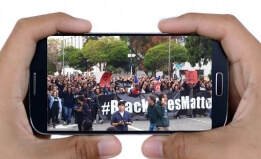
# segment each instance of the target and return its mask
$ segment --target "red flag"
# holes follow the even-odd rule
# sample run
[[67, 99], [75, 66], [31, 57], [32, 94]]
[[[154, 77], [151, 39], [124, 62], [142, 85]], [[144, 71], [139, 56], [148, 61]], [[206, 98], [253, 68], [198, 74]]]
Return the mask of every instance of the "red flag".
[[104, 72], [100, 80], [100, 87], [105, 87], [103, 86], [110, 87], [110, 82], [112, 73]]
[[156, 84], [155, 83], [154, 92], [161, 92], [160, 88], [161, 84], [162, 83], [158, 82]]
[[189, 84], [189, 83], [194, 84], [198, 82], [198, 76], [197, 71], [187, 71], [185, 72], [186, 76], [186, 83]]

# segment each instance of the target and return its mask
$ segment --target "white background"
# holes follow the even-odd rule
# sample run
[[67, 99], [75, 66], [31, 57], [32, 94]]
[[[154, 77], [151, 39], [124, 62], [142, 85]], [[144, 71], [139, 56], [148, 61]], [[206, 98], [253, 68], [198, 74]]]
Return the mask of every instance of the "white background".
[[[208, 0], [146, 0], [70, 0], [46, 0], [42, 1], [34, 0], [1, 0], [0, 5], [0, 49], [3, 46], [17, 20], [23, 17], [26, 17], [55, 12], [65, 12], [73, 16], [90, 20], [92, 22], [93, 26], [92, 32], [158, 32], [157, 25], [158, 21], [164, 18], [178, 16], [184, 13], [191, 12], [213, 13], [226, 14], [234, 14], [259, 41], [261, 40], [261, 11], [259, 1], [253, 0], [218, 0], [214, 1]], [[142, 142], [149, 136], [147, 135], [124, 135], [118, 136], [123, 145], [123, 150], [120, 156], [115, 158], [122, 158], [137, 158], [141, 159], [144, 158], [140, 150]]]

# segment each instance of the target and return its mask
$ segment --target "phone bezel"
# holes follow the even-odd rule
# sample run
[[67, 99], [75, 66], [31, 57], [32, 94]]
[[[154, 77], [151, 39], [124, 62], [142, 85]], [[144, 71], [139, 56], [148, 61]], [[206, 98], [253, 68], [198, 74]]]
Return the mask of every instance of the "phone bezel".
[[[159, 131], [161, 132], [153, 131], [130, 131], [124, 132], [120, 131], [116, 132], [100, 131], [88, 131], [84, 132], [74, 131], [47, 131], [47, 93], [47, 89], [46, 85], [47, 81], [46, 74], [47, 76], [47, 37], [45, 39], [38, 41], [34, 57], [31, 63], [30, 70], [29, 93], [30, 109], [29, 107], [30, 121], [31, 125], [35, 131], [41, 134], [47, 134], [45, 135], [56, 134], [72, 135], [75, 134], [93, 134], [91, 135], [100, 134], [168, 134], [177, 132], [181, 131]], [[220, 41], [212, 40], [212, 103], [212, 129], [222, 126], [226, 124], [228, 108], [228, 61], [226, 56], [221, 46]], [[90, 33], [86, 34], [58, 34], [55, 36], [192, 36], [200, 36], [193, 34], [173, 34], [151, 33]], [[223, 73], [223, 96], [216, 96], [215, 92], [216, 84], [216, 73]]]

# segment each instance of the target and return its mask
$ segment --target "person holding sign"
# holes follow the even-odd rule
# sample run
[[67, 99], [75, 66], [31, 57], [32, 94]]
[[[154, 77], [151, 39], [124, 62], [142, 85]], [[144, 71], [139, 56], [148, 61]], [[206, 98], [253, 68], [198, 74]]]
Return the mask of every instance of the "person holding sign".
[[118, 105], [119, 110], [115, 112], [112, 116], [111, 121], [111, 125], [116, 127], [118, 130], [123, 131], [128, 131], [128, 125], [131, 125], [133, 121], [132, 122], [131, 116], [129, 112], [125, 111], [125, 103], [124, 101], [120, 101], [119, 100]]

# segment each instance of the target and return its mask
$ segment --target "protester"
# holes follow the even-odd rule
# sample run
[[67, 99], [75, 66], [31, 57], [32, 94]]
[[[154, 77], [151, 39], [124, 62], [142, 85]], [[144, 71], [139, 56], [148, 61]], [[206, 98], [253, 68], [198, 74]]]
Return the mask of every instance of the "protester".
[[83, 95], [86, 99], [89, 95], [89, 90], [87, 88], [87, 83], [83, 83], [82, 85], [82, 89], [79, 93], [79, 95]]
[[120, 94], [121, 92], [120, 91], [120, 87], [119, 86], [115, 86], [115, 94]]
[[137, 84], [135, 84], [135, 88], [133, 89], [131, 93], [134, 95], [136, 95], [140, 94], [140, 92], [139, 85]]
[[[55, 90], [52, 95], [48, 94], [49, 101], [50, 101], [49, 105], [50, 109], [49, 108], [50, 112], [51, 115], [49, 116], [52, 118], [53, 128], [55, 128], [56, 124], [59, 123], [59, 118], [58, 120], [59, 111], [60, 113], [62, 109], [61, 100], [58, 96], [57, 92]], [[48, 121], [50, 120], [49, 118]]]
[[64, 112], [65, 116], [64, 125], [69, 125], [71, 122], [71, 118], [72, 110], [74, 105], [73, 101], [74, 97], [72, 92], [72, 88], [70, 86], [69, 88], [68, 86], [67, 91], [63, 92], [63, 95], [62, 95], [64, 99]]
[[77, 121], [77, 116], [75, 110], [76, 108], [77, 110], [78, 105], [78, 101], [79, 91], [79, 87], [78, 86], [76, 87], [75, 88], [73, 92], [73, 106], [74, 110], [73, 108], [72, 113], [75, 118], [75, 123], [79, 123]]
[[64, 79], [62, 84], [59, 83], [59, 80], [58, 80], [54, 78], [53, 81], [54, 79], [55, 83], [59, 90], [59, 97], [62, 98], [62, 94], [64, 89], [64, 86], [65, 88], [67, 84], [67, 80]]
[[156, 130], [156, 126], [157, 116], [155, 108], [156, 100], [155, 96], [151, 94], [149, 95], [148, 96], [148, 105], [149, 103], [148, 112], [148, 116], [150, 120], [149, 132], [150, 131], [154, 131]]
[[101, 95], [102, 95], [104, 94], [100, 92], [100, 88], [96, 88], [95, 91], [95, 95], [96, 93], [97, 98]]
[[115, 127], [109, 127], [105, 130], [108, 131], [120, 131]]
[[122, 87], [121, 94], [124, 94], [128, 96], [129, 94], [130, 96], [130, 93], [128, 87], [124, 87], [123, 89]]
[[78, 127], [79, 131], [83, 130], [82, 129], [82, 123], [83, 121], [89, 119], [90, 121], [91, 117], [90, 110], [89, 111], [89, 106], [86, 102], [85, 104], [85, 98], [83, 96], [79, 96], [78, 99], [78, 104], [79, 104], [78, 108], [75, 109], [77, 113], [77, 117], [78, 121], [77, 119]]
[[169, 128], [169, 120], [167, 108], [167, 95], [165, 94], [160, 94], [159, 97], [159, 101], [156, 103], [155, 108], [156, 116], [157, 114], [156, 121], [156, 127], [157, 131], [167, 131], [171, 130]]
[[109, 90], [105, 85], [103, 89], [105, 95], [108, 95], [115, 94], [113, 86], [111, 86], [110, 85]]
[[125, 102], [123, 101], [119, 101], [118, 104], [118, 108], [119, 110], [113, 113], [111, 120], [111, 125], [116, 127], [118, 130], [123, 131], [128, 131], [128, 125], [131, 125], [132, 123], [132, 121], [130, 113], [127, 111], [125, 111]]
[[87, 119], [83, 121], [81, 125], [81, 130], [84, 131], [92, 131], [93, 130], [92, 125], [92, 121], [89, 119]]
[[91, 120], [94, 122], [92, 123], [96, 123], [97, 114], [100, 122], [101, 125], [103, 122], [104, 121], [100, 118], [99, 114], [101, 107], [100, 109], [100, 104], [97, 96], [94, 92], [94, 90], [95, 89], [91, 88], [89, 90], [89, 96], [88, 101], [91, 111], [91, 117], [92, 115]]

